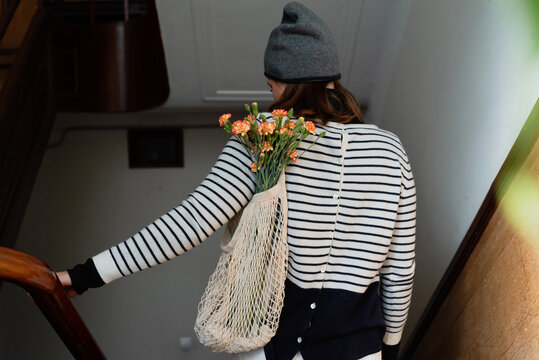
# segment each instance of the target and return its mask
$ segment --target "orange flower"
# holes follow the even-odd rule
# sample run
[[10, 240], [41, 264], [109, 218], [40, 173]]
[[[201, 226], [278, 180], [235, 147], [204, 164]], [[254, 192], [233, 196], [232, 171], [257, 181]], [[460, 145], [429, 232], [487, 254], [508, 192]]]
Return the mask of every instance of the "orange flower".
[[252, 162], [251, 167], [251, 171], [255, 173], [260, 169], [260, 167], [256, 162]]
[[297, 152], [295, 149], [294, 151], [290, 153], [290, 150], [288, 150], [287, 155], [289, 155], [292, 160], [292, 162], [296, 162], [298, 155], [297, 156]]
[[220, 127], [223, 127], [228, 122], [231, 116], [230, 112], [225, 114], [221, 115], [219, 119], [219, 123]]
[[292, 121], [291, 120], [288, 124], [289, 129], [294, 129], [295, 125], [296, 127], [296, 122]]
[[293, 135], [293, 131], [289, 129], [288, 129], [285, 127], [284, 127], [279, 130], [279, 134], [281, 134], [281, 135], [285, 133], [287, 133], [287, 135]]
[[304, 128], [311, 133], [311, 134], [316, 135], [315, 128], [316, 130], [314, 123], [312, 121], [308, 121], [303, 124], [303, 128]]
[[276, 126], [275, 123], [271, 122], [263, 121], [258, 127], [258, 133], [262, 135], [269, 135], [273, 134], [274, 131]]
[[276, 109], [272, 111], [273, 118], [274, 117], [282, 117], [287, 116], [288, 112], [286, 110], [282, 109]]
[[264, 141], [262, 150], [263, 152], [266, 151], [270, 151], [274, 149], [272, 145], [267, 141]]
[[239, 121], [235, 121], [232, 125], [232, 132], [234, 135], [238, 135], [245, 136], [250, 130], [251, 129], [249, 121], [243, 120], [237, 120]]

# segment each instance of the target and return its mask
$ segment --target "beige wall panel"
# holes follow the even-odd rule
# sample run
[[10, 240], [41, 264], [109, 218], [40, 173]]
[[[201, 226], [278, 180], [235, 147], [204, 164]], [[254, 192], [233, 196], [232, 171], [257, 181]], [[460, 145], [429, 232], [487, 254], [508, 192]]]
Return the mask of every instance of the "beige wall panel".
[[[539, 247], [537, 236], [527, 234], [521, 231], [524, 226], [533, 227], [529, 222], [538, 216], [511, 221], [506, 215], [511, 210], [507, 205], [507, 196], [511, 196], [516, 187], [521, 186], [521, 182], [513, 182], [506, 196], [502, 200], [481, 238], [415, 354], [413, 359], [536, 359], [539, 349]], [[533, 149], [519, 172], [530, 177], [536, 193], [539, 185], [539, 144], [537, 140]]]

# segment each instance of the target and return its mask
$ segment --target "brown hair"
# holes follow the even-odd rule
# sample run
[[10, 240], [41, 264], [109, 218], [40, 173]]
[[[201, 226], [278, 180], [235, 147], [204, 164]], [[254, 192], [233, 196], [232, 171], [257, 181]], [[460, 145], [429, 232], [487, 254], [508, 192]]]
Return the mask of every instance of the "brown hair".
[[[353, 94], [349, 91], [337, 80], [334, 81], [336, 92], [326, 91], [327, 82], [293, 83], [287, 83], [280, 99], [273, 103], [270, 107], [270, 111], [277, 109], [288, 109], [293, 108], [295, 117], [302, 116], [307, 120], [316, 121], [321, 121], [325, 125], [328, 121], [332, 121], [340, 123], [347, 123], [357, 117], [361, 123], [365, 123], [364, 119], [359, 106]], [[336, 108], [329, 99], [332, 97], [344, 106]]]

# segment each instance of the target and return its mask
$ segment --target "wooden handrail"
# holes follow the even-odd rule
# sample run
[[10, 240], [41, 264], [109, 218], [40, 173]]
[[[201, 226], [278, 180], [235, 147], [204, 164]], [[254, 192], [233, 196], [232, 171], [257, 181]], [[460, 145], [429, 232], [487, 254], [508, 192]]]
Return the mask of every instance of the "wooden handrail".
[[46, 263], [39, 259], [26, 253], [5, 247], [0, 247], [0, 278], [24, 288], [51, 324], [64, 343], [76, 359], [106, 359], [62, 286], [55, 273]]
[[0, 40], [4, 35], [20, 3], [20, 0], [9, 0], [3, 2], [0, 15]]

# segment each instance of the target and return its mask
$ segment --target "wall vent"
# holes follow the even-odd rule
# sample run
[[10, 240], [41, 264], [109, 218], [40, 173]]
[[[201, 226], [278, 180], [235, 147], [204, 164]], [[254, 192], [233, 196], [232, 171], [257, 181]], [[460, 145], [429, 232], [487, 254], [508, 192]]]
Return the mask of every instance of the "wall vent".
[[137, 128], [135, 129], [128, 129], [128, 140], [129, 168], [148, 168], [171, 167], [183, 167], [183, 133], [182, 128]]

